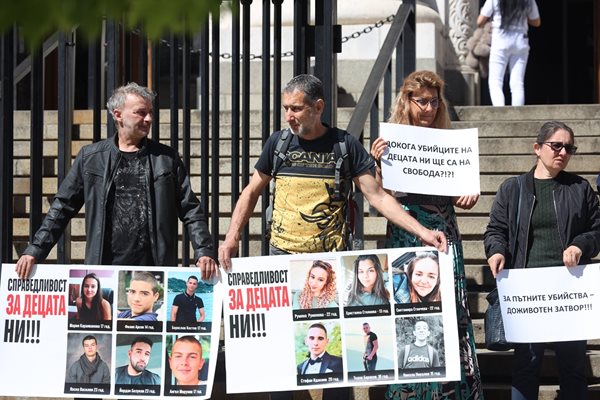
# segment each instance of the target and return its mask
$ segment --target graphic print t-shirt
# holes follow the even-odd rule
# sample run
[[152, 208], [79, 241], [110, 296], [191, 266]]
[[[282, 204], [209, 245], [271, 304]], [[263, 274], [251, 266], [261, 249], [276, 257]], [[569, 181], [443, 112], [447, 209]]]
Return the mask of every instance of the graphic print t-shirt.
[[147, 185], [144, 165], [135, 153], [121, 152], [121, 157], [108, 198], [106, 235], [103, 262], [109, 265], [154, 265], [150, 247], [148, 206], [147, 197]]
[[[345, 226], [346, 200], [340, 198], [336, 199], [334, 193], [336, 154], [334, 145], [338, 142], [337, 130], [330, 128], [324, 135], [314, 140], [304, 140], [294, 135], [287, 150], [288, 158], [276, 174], [276, 189], [271, 230], [271, 245], [290, 253], [309, 253], [345, 249]], [[345, 140], [347, 148], [349, 169], [353, 178], [373, 168], [374, 164], [364, 147], [351, 135], [347, 135]], [[273, 168], [273, 155], [282, 133], [277, 131], [269, 138], [255, 167], [259, 171], [270, 176]], [[341, 196], [344, 193], [342, 183]]]

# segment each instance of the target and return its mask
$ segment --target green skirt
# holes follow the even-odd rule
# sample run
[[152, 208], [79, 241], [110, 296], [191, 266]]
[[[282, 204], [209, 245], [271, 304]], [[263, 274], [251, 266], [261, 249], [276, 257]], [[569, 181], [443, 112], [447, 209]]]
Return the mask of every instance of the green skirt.
[[[459, 341], [459, 353], [461, 365], [461, 381], [449, 382], [413, 383], [389, 385], [386, 395], [386, 399], [401, 400], [475, 399], [479, 400], [484, 399], [479, 368], [476, 355], [476, 350], [472, 323], [469, 312], [464, 264], [463, 250], [453, 205], [431, 206], [407, 205], [403, 207], [425, 227], [442, 231], [446, 234], [454, 257], [454, 265], [456, 305]], [[394, 225], [388, 223], [386, 247], [391, 248], [413, 247], [424, 246], [419, 239]]]

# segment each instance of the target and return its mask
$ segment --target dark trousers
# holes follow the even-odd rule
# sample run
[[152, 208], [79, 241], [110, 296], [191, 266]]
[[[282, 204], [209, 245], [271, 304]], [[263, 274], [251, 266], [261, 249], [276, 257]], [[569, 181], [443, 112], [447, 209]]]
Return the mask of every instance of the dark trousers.
[[554, 349], [558, 366], [560, 387], [559, 400], [576, 400], [587, 399], [587, 384], [585, 375], [586, 355], [586, 341], [572, 341], [568, 342], [515, 344], [512, 385], [512, 400], [537, 400], [539, 389], [539, 376], [546, 346]]
[[375, 354], [373, 358], [370, 361], [365, 358], [363, 361], [363, 365], [365, 369], [365, 371], [375, 371], [377, 362], [377, 355]]
[[[329, 388], [323, 389], [322, 400], [347, 400], [351, 399], [351, 387], [338, 387], [336, 388]], [[282, 392], [275, 392], [269, 393], [270, 400], [293, 400], [293, 391], [284, 391]]]

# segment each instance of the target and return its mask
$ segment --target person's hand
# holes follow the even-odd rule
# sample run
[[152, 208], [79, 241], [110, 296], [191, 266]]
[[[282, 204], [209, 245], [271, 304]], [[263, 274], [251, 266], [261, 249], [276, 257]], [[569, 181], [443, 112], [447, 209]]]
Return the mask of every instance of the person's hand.
[[367, 360], [371, 361], [373, 357], [371, 355], [367, 355], [366, 358]]
[[202, 256], [197, 260], [196, 265], [201, 271], [201, 279], [206, 281], [210, 280], [219, 276], [219, 271], [217, 263], [210, 257], [206, 256]]
[[454, 197], [453, 200], [454, 205], [458, 207], [463, 209], [468, 210], [474, 207], [477, 202], [479, 198], [479, 195], [465, 195], [467, 196]]
[[379, 165], [382, 157], [387, 148], [387, 144], [383, 138], [379, 137], [372, 143], [370, 154], [377, 163]]
[[447, 252], [447, 241], [446, 237], [444, 233], [440, 231], [426, 230], [424, 234], [420, 238], [422, 242], [428, 245], [435, 247], [439, 251], [445, 253]]
[[571, 245], [563, 252], [563, 261], [564, 265], [568, 267], [572, 267], [578, 265], [582, 254], [582, 251], [577, 246]]
[[227, 271], [231, 271], [231, 258], [237, 254], [239, 246], [239, 241], [226, 238], [224, 242], [219, 246], [218, 252], [218, 256], [219, 264]]
[[492, 255], [487, 261], [493, 276], [495, 279], [497, 276], [497, 274], [503, 270], [505, 265], [505, 256], [499, 253], [495, 253], [497, 254]]
[[19, 277], [19, 278], [24, 279], [28, 279], [32, 271], [33, 267], [37, 262], [36, 258], [30, 255], [22, 255], [19, 259], [16, 264], [15, 271]]

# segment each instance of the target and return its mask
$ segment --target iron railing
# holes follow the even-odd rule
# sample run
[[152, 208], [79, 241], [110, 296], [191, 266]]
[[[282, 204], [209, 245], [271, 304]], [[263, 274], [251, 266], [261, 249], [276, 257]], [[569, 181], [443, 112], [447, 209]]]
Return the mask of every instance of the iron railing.
[[[230, 183], [231, 208], [237, 202], [241, 188], [247, 186], [251, 172], [251, 106], [250, 41], [262, 40], [261, 71], [262, 102], [261, 107], [261, 139], [263, 143], [273, 131], [281, 126], [282, 0], [262, 0], [263, 14], [262, 38], [250, 37], [251, 0], [235, 0], [241, 12], [232, 14], [231, 71], [231, 104], [221, 105], [220, 90], [221, 71], [219, 14], [213, 14], [194, 36], [197, 49], [192, 49], [192, 36], [169, 36], [163, 40], [149, 43], [141, 30], [125, 31], [120, 21], [105, 21], [102, 39], [88, 43], [76, 41], [76, 31], [51, 36], [34, 55], [18, 53], [16, 28], [1, 35], [0, 148], [0, 257], [3, 262], [14, 262], [14, 253], [19, 254], [41, 223], [43, 204], [42, 182], [45, 175], [56, 176], [59, 185], [72, 163], [71, 144], [78, 134], [73, 128], [74, 108], [92, 109], [92, 140], [97, 141], [116, 132], [112, 118], [106, 111], [106, 130], [102, 130], [103, 103], [113, 89], [132, 80], [148, 85], [160, 95], [155, 101], [152, 138], [167, 142], [181, 153], [185, 164], [200, 181], [199, 191], [214, 242], [218, 243], [223, 234], [219, 228], [219, 218], [232, 212], [220, 206], [221, 182], [220, 165], [226, 156], [220, 154], [222, 142], [231, 137], [231, 162]], [[336, 54], [341, 48], [340, 28], [336, 23], [337, 0], [293, 0], [294, 18], [293, 74], [308, 73], [312, 61], [315, 74], [323, 80], [330, 113], [322, 117], [325, 123], [334, 124], [336, 120]], [[400, 7], [380, 55], [367, 82], [347, 130], [359, 137], [369, 111], [378, 109], [378, 87], [384, 81], [385, 108], [389, 109], [392, 52], [396, 51], [396, 82], [400, 81], [405, 72], [414, 69], [414, 0], [404, 1]], [[31, 118], [29, 211], [19, 211], [19, 217], [29, 216], [29, 238], [13, 235], [14, 142], [14, 113], [23, 95], [22, 86], [30, 88], [28, 101]], [[57, 173], [44, 154], [44, 109], [58, 109]], [[71, 240], [68, 230], [57, 248], [57, 262], [71, 262]], [[160, 137], [160, 108], [170, 110], [169, 137]], [[231, 107], [230, 137], [220, 130], [221, 110]], [[249, 256], [251, 239], [249, 227], [242, 234], [240, 256]], [[181, 263], [189, 266], [189, 244], [182, 228]], [[43, 77], [44, 63], [57, 62], [56, 76]], [[192, 143], [199, 143], [199, 167], [192, 163]], [[198, 107], [199, 129], [192, 129], [192, 111]], [[316, 26], [309, 25], [311, 5], [314, 10]], [[264, 193], [262, 205], [263, 209], [268, 205], [268, 193]], [[267, 253], [267, 242], [262, 239], [262, 253]], [[85, 58], [75, 56], [84, 50]], [[262, 217], [262, 233], [266, 227]], [[197, 85], [196, 93], [190, 90]]]

